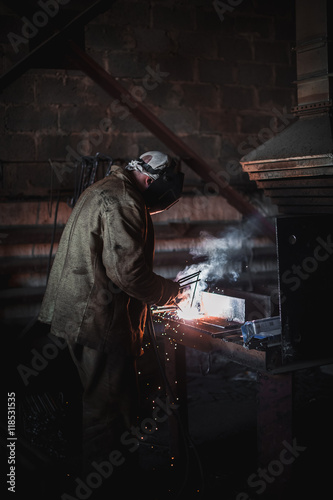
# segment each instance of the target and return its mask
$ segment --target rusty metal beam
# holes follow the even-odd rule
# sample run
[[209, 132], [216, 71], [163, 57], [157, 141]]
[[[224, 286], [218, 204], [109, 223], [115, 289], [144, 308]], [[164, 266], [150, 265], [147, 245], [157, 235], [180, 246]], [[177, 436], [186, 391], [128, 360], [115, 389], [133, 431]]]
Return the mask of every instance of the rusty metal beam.
[[[38, 45], [0, 77], [0, 91], [3, 90], [32, 67], [39, 67], [39, 62], [48, 58], [51, 50], [55, 45], [58, 49], [61, 42], [65, 43], [67, 38], [73, 35], [74, 31], [88, 23], [95, 17], [110, 8], [114, 0], [95, 0], [90, 6], [77, 13], [77, 15], [63, 26], [59, 26], [54, 32], [50, 33], [47, 30], [47, 37]], [[22, 13], [20, 3], [8, 1], [4, 3], [12, 10], [17, 11], [17, 15], [21, 17]], [[56, 20], [60, 20], [61, 16]]]
[[216, 172], [196, 153], [167, 127], [147, 108], [142, 103], [138, 101], [109, 73], [72, 41], [70, 41], [69, 48], [67, 56], [71, 63], [83, 71], [110, 95], [121, 102], [127, 102], [129, 111], [149, 130], [188, 165], [193, 171], [199, 175], [204, 182], [213, 183], [217, 187], [218, 191], [229, 203], [232, 206], [245, 216], [250, 216], [253, 220], [271, 239], [275, 239], [275, 230], [273, 224], [262, 215], [245, 197], [230, 186], [223, 176], [222, 177]]
[[[154, 318], [154, 327], [157, 336], [164, 335], [171, 341], [179, 345], [192, 348], [206, 353], [217, 351], [227, 360], [246, 366], [255, 371], [266, 371], [266, 352], [257, 350], [244, 348], [241, 341], [238, 343], [224, 339], [214, 337], [206, 330], [196, 325], [193, 321], [188, 321], [160, 318]], [[239, 340], [237, 333], [233, 335]]]

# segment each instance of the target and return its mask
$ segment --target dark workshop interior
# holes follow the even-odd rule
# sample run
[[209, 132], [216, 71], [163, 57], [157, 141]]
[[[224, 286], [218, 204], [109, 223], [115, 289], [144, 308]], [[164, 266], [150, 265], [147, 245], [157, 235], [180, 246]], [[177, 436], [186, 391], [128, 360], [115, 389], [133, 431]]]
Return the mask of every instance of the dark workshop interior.
[[[6, 347], [2, 349], [1, 434], [4, 498], [56, 500], [93, 499], [104, 480], [102, 472], [90, 478], [80, 476], [81, 416], [81, 385], [64, 340], [50, 336], [50, 327], [37, 319], [61, 235], [79, 196], [88, 186], [107, 175], [111, 164], [123, 166], [146, 151], [162, 151], [174, 158], [185, 175], [182, 199], [168, 210], [152, 216], [155, 234], [154, 272], [184, 284], [184, 297], [177, 308], [152, 306], [152, 328], [147, 326], [143, 341], [144, 354], [137, 361], [141, 411], [131, 436], [132, 450], [139, 464], [140, 495], [153, 500], [186, 498], [236, 500], [326, 498], [332, 491], [330, 455], [333, 442], [333, 350], [331, 309], [333, 301], [333, 142], [332, 130], [333, 4], [328, 0], [12, 0], [1, 0], [0, 117], [0, 324]], [[106, 498], [121, 498], [121, 491], [110, 490]]]

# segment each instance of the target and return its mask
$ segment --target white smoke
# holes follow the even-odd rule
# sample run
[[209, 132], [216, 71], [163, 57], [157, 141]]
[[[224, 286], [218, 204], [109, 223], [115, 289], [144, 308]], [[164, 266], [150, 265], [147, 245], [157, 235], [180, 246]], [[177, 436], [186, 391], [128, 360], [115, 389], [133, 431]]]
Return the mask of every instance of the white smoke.
[[226, 232], [221, 235], [216, 237], [204, 231], [200, 233], [201, 243], [190, 249], [190, 254], [195, 258], [205, 257], [205, 261], [188, 266], [178, 274], [177, 279], [181, 278], [194, 272], [201, 271], [201, 279], [204, 280], [216, 281], [222, 278], [227, 278], [232, 281], [236, 281], [240, 273], [240, 268], [239, 261], [243, 254], [247, 255], [251, 249], [252, 244], [247, 226], [229, 228]]
[[197, 305], [201, 293], [207, 289], [209, 282], [213, 284], [219, 281], [224, 280], [234, 283], [237, 281], [242, 270], [242, 264], [251, 257], [253, 242], [254, 229], [251, 220], [239, 226], [233, 226], [224, 231], [224, 233], [216, 237], [206, 232], [200, 232], [201, 243], [190, 250], [190, 254], [195, 258], [204, 258], [204, 262], [198, 262], [186, 267], [183, 271], [179, 272], [176, 278], [178, 280], [194, 273], [200, 272], [200, 282], [193, 284], [183, 292], [180, 304], [186, 300], [191, 303], [195, 287], [195, 301], [192, 305]]

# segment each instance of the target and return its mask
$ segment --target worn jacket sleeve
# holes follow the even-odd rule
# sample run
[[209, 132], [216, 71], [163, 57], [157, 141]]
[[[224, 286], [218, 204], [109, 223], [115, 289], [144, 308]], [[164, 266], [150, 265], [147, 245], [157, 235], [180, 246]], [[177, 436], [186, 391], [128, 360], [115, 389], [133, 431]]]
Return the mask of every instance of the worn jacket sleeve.
[[146, 247], [147, 215], [144, 206], [127, 198], [127, 200], [117, 202], [108, 207], [102, 215], [103, 243], [103, 250], [102, 257], [106, 272], [111, 281], [130, 296], [149, 304], [164, 305], [178, 294], [178, 284], [162, 277], [153, 272], [149, 263], [149, 256], [145, 255]]

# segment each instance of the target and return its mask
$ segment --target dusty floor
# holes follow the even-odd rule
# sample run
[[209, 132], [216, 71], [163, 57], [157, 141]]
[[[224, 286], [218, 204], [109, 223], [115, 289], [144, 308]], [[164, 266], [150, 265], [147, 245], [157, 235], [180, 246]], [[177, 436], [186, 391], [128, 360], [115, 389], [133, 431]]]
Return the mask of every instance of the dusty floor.
[[[188, 423], [190, 436], [195, 446], [195, 454], [189, 443], [190, 469], [188, 476], [188, 483], [180, 497], [186, 492], [186, 498], [194, 498], [240, 500], [281, 499], [286, 500], [305, 497], [324, 498], [330, 488], [330, 464], [327, 458], [333, 442], [332, 420], [333, 414], [333, 373], [332, 366], [302, 370], [297, 372], [294, 376], [293, 444], [300, 450], [292, 465], [278, 466], [279, 456], [276, 457], [276, 464], [271, 464], [273, 474], [267, 475], [270, 483], [258, 478], [257, 450], [257, 374], [237, 364], [225, 361], [216, 353], [213, 357], [190, 350], [187, 354]], [[176, 487], [181, 486], [186, 472], [185, 460], [180, 470], [180, 479]], [[147, 450], [144, 456], [145, 464], [154, 468], [153, 461]], [[177, 498], [177, 487], [173, 492], [172, 498]], [[165, 497], [155, 496], [158, 500]], [[160, 442], [164, 438], [160, 434]]]
[[[187, 384], [188, 430], [180, 434], [179, 439], [184, 442], [182, 459], [171, 460], [169, 449], [169, 422], [160, 423], [158, 429], [146, 436], [137, 453], [140, 470], [140, 493], [148, 500], [165, 500], [171, 498], [185, 498], [239, 500], [283, 499], [304, 497], [323, 498], [330, 484], [330, 468], [329, 457], [333, 442], [333, 374], [330, 366], [299, 371], [295, 374], [294, 435], [302, 450], [292, 465], [272, 465], [273, 476], [269, 476], [270, 484], [250, 481], [258, 473], [256, 444], [257, 434], [257, 389], [256, 374], [237, 364], [224, 361], [218, 353], [211, 356], [187, 350]], [[41, 498], [51, 500], [93, 499], [93, 495], [81, 491], [79, 496], [73, 494], [73, 486], [78, 474], [78, 453], [80, 438], [80, 390], [76, 373], [65, 350], [59, 351], [58, 355], [25, 386], [15, 370], [18, 405], [18, 428], [22, 436], [18, 449], [17, 500], [32, 495], [35, 500]], [[153, 353], [148, 350], [142, 361], [139, 379], [143, 404], [141, 421], [151, 416], [153, 400], [164, 395]], [[21, 343], [16, 363], [29, 363], [32, 345], [38, 350], [42, 341], [38, 335], [32, 340]], [[283, 497], [278, 492], [277, 483], [290, 476]], [[47, 405], [50, 398], [52, 408], [41, 414], [40, 405]], [[110, 488], [110, 494], [104, 498], [122, 498]]]

